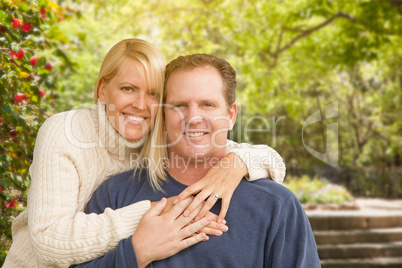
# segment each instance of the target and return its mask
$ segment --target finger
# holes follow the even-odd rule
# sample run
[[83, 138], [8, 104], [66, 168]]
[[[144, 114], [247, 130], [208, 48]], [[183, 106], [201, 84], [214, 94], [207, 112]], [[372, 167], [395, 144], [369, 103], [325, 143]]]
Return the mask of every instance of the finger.
[[212, 222], [206, 227], [213, 229], [219, 230], [224, 232], [228, 231], [228, 226], [224, 225], [226, 224], [221, 224], [214, 221], [210, 221]]
[[203, 207], [202, 208], [198, 214], [195, 219], [196, 221], [201, 218], [205, 216], [208, 211], [214, 206], [217, 201], [218, 200], [216, 200], [210, 196]]
[[163, 210], [166, 206], [167, 202], [167, 200], [164, 196], [162, 199], [149, 209], [149, 210], [145, 215], [144, 213], [144, 217], [147, 216], [156, 216], [160, 215]]
[[201, 209], [203, 205], [203, 203], [199, 205], [190, 215], [186, 216], [183, 214], [179, 217], [176, 220], [178, 225], [182, 227], [186, 225], [192, 221], [199, 212]]
[[206, 213], [206, 216], [210, 217], [212, 220], [217, 222], [218, 220], [218, 215], [215, 214], [209, 211]]
[[186, 199], [182, 201], [181, 201], [175, 205], [174, 205], [167, 213], [163, 214], [167, 216], [165, 217], [169, 217], [175, 220], [179, 217], [192, 201], [194, 198], [192, 197], [190, 197]]
[[199, 230], [201, 231], [198, 232], [202, 232], [208, 235], [219, 236], [220, 236], [224, 233], [221, 230], [213, 228], [207, 227], [205, 227]]
[[[193, 201], [186, 210], [184, 214], [184, 216], [187, 216], [191, 214], [208, 196], [210, 196], [212, 190], [204, 189], [201, 192], [196, 195]], [[208, 208], [207, 212], [209, 210]], [[204, 212], [204, 214], [203, 217], [205, 214]]]
[[188, 225], [180, 230], [179, 235], [182, 239], [189, 237], [197, 232], [201, 229], [205, 227], [209, 224], [211, 223], [212, 219], [208, 217], [206, 217], [201, 220]]
[[200, 234], [193, 235], [181, 241], [178, 246], [178, 251], [180, 251], [198, 243], [202, 241], [206, 241], [210, 239], [209, 238], [205, 233], [198, 233]]
[[192, 185], [187, 187], [187, 188], [180, 193], [177, 197], [178, 200], [181, 201], [199, 192], [200, 190], [197, 185], [197, 183], [196, 183]]
[[231, 196], [227, 197], [226, 195], [222, 200], [221, 210], [217, 221], [220, 223], [223, 223], [224, 218], [225, 218], [230, 204], [231, 198]]

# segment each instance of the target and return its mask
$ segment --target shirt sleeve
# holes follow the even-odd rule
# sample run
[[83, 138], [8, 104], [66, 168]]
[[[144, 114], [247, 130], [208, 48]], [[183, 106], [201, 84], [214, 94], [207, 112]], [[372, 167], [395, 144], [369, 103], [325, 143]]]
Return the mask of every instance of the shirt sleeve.
[[265, 267], [304, 268], [317, 268], [321, 267], [316, 244], [308, 219], [301, 205], [295, 196], [293, 194], [288, 200], [269, 231], [270, 235], [268, 239], [268, 246], [266, 248], [266, 263]]
[[85, 262], [99, 257], [116, 248], [119, 241], [133, 234], [142, 216], [150, 207], [150, 201], [142, 201], [117, 210], [106, 210], [100, 215], [92, 214], [88, 215], [82, 212], [83, 208], [77, 206], [81, 197], [80, 193], [90, 187], [95, 187], [80, 179], [91, 168], [96, 168], [96, 164], [86, 162], [82, 156], [83, 152], [70, 145], [65, 139], [64, 118], [59, 116], [48, 119], [39, 131], [35, 146], [34, 159], [30, 169], [31, 177], [31, 184], [28, 199], [28, 230], [31, 248], [39, 261], [44, 265], [66, 267], [72, 264]]
[[248, 179], [251, 181], [256, 180], [262, 178], [268, 178], [278, 183], [282, 184], [286, 173], [286, 169], [285, 164], [282, 158], [275, 150], [268, 146], [264, 145], [251, 145], [247, 143], [237, 143], [233, 141], [228, 140], [226, 148], [226, 153], [234, 153], [242, 159], [248, 169], [249, 175]]

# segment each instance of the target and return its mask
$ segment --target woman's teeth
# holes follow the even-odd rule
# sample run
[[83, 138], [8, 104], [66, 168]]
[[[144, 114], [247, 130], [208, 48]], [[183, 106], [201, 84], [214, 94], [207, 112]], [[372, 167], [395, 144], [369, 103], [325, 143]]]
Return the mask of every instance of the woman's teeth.
[[135, 121], [142, 121], [146, 119], [142, 117], [133, 116], [130, 116], [125, 114], [123, 115], [130, 120]]

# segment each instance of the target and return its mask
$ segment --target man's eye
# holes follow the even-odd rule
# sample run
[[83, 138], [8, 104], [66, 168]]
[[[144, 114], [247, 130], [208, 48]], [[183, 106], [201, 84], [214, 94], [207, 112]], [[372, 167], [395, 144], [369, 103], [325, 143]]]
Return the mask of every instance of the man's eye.
[[185, 106], [182, 104], [177, 104], [173, 106], [176, 108], [181, 108]]
[[209, 107], [213, 107], [214, 105], [210, 103], [205, 103], [204, 106]]

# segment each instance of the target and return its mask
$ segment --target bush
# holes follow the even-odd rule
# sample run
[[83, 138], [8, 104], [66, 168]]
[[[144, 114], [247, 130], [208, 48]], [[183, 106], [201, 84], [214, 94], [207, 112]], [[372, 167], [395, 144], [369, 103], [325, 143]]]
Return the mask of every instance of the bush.
[[326, 180], [320, 180], [315, 176], [312, 180], [309, 176], [305, 175], [299, 178], [295, 177], [287, 176], [286, 181], [284, 185], [296, 195], [302, 204], [309, 203], [325, 204], [338, 203], [344, 203], [349, 202], [353, 200], [352, 196], [344, 187], [330, 183]]
[[[30, 179], [28, 170], [32, 159], [35, 137], [40, 125], [51, 113], [53, 102], [57, 96], [55, 86], [60, 67], [66, 68], [69, 62], [67, 58], [58, 48], [60, 43], [66, 42], [56, 25], [65, 15], [56, 3], [46, 0], [33, 1], [5, 0], [0, 3], [0, 132], [1, 143], [0, 150], [0, 209], [2, 217], [0, 223], [0, 248], [5, 251], [0, 253], [0, 266], [3, 262], [11, 239], [11, 222], [26, 206], [26, 193], [30, 183]], [[53, 65], [60, 65], [55, 69]]]

